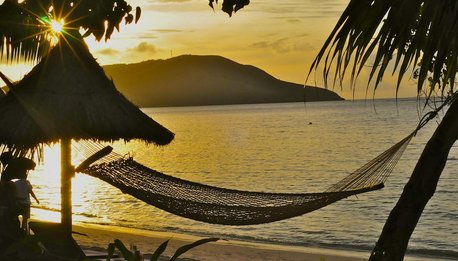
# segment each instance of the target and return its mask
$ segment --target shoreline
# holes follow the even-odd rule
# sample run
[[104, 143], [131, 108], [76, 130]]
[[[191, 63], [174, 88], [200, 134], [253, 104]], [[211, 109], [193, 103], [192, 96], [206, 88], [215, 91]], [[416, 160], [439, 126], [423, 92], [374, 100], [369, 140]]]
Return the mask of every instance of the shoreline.
[[[201, 261], [220, 260], [263, 260], [267, 261], [282, 260], [294, 261], [305, 260], [347, 261], [358, 261], [367, 260], [366, 253], [362, 253], [339, 250], [333, 250], [314, 248], [309, 248], [294, 246], [286, 246], [221, 239], [214, 243], [205, 244], [191, 250], [183, 255], [184, 258]], [[169, 245], [164, 253], [165, 256], [172, 256], [174, 251], [179, 247], [183, 245], [188, 244], [202, 238], [197, 236], [167, 232], [159, 232], [121, 227], [89, 224], [78, 224], [72, 229], [76, 232], [88, 235], [88, 237], [75, 234], [73, 238], [81, 245], [83, 249], [106, 249], [109, 243], [115, 239], [119, 239], [127, 246], [135, 245], [140, 250], [142, 254], [152, 253], [164, 241], [170, 239]]]
[[[220, 239], [219, 241], [203, 245], [193, 249], [183, 255], [184, 258], [201, 261], [220, 260], [257, 260], [270, 261], [279, 260], [292, 261], [315, 260], [319, 261], [323, 260], [330, 261], [358, 261], [367, 260], [369, 256], [368, 251], [361, 251], [293, 246], [276, 245], [272, 244]], [[135, 246], [144, 254], [152, 253], [161, 243], [169, 239], [170, 241], [164, 255], [170, 257], [178, 247], [191, 243], [202, 238], [197, 236], [170, 232], [160, 232], [107, 225], [87, 224], [79, 223], [73, 227], [73, 231], [87, 235], [88, 236], [74, 234], [75, 240], [80, 244], [83, 249], [103, 251], [115, 239], [119, 239], [127, 246]], [[433, 257], [406, 256], [405, 260], [417, 261], [430, 260], [451, 260]]]
[[[268, 261], [272, 260], [289, 260], [294, 261], [298, 260], [355, 261], [368, 259], [370, 252], [367, 248], [345, 248], [322, 246], [316, 246], [290, 245], [286, 244], [257, 241], [240, 238], [232, 238], [228, 240], [222, 239], [215, 243], [200, 246], [190, 251], [191, 256], [185, 255], [185, 257], [198, 261], [215, 260], [264, 260]], [[83, 248], [87, 250], [94, 250], [99, 253], [105, 253], [109, 243], [113, 243], [114, 239], [119, 239], [127, 246], [136, 245], [143, 254], [153, 253], [160, 244], [168, 239], [172, 239], [164, 256], [172, 256], [173, 252], [179, 247], [196, 241], [203, 238], [216, 236], [211, 234], [207, 235], [203, 234], [194, 234], [181, 231], [175, 232], [163, 232], [139, 228], [135, 228], [110, 224], [100, 224], [90, 222], [90, 218], [80, 218], [80, 220], [75, 220], [73, 231], [86, 234], [90, 237], [86, 237], [75, 234], [74, 237]], [[443, 260], [445, 261], [456, 260], [455, 256], [443, 255], [431, 253], [407, 253], [405, 260], [417, 261], [436, 260]], [[42, 220], [49, 220], [46, 222], [59, 222], [60, 218], [59, 213], [55, 211], [34, 208], [34, 215], [37, 221]]]

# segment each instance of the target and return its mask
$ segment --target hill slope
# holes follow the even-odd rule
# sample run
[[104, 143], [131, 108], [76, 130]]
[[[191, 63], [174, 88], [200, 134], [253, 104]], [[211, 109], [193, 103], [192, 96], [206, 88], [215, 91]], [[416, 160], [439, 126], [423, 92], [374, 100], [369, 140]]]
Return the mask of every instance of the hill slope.
[[[281, 81], [258, 68], [248, 65], [242, 65], [219, 56], [206, 56], [184, 55], [165, 60], [152, 60], [134, 64], [121, 64], [104, 66], [105, 73], [112, 77], [118, 89], [132, 101], [141, 107], [180, 106], [215, 105], [286, 102], [304, 101], [304, 90], [302, 85]], [[325, 89], [313, 87], [307, 87], [305, 93], [307, 101], [341, 100], [342, 98], [335, 93]]]

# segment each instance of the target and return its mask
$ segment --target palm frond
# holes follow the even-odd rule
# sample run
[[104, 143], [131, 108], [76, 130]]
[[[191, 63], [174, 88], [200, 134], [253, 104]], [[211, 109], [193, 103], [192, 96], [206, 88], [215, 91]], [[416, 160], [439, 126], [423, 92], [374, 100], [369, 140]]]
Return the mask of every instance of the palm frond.
[[389, 64], [393, 65], [394, 69], [392, 73], [397, 75], [397, 93], [405, 73], [411, 70], [418, 81], [417, 89], [419, 94], [425, 87], [425, 82], [430, 81], [431, 91], [438, 87], [442, 92], [450, 90], [452, 93], [457, 71], [458, 59], [458, 0], [351, 0], [312, 64], [309, 75], [313, 70], [317, 70], [319, 65], [324, 63], [323, 75], [326, 85], [329, 80], [329, 73], [334, 69], [334, 83], [337, 78], [341, 83], [347, 72], [347, 68], [351, 68], [350, 76], [352, 81], [359, 76], [364, 66], [370, 62], [374, 64], [370, 70], [368, 85], [373, 82], [375, 91], [384, 77]]
[[133, 8], [124, 0], [100, 0], [96, 1], [90, 0], [29, 0], [20, 2], [13, 0], [5, 0], [0, 6], [0, 59], [5, 59], [8, 61], [17, 61], [20, 59], [31, 62], [37, 62], [49, 51], [53, 41], [57, 41], [56, 37], [52, 31], [50, 21], [53, 20], [65, 20], [65, 29], [63, 33], [68, 32], [77, 33], [81, 29], [85, 30], [85, 36], [94, 35], [99, 42], [102, 39], [109, 40], [115, 29], [119, 31], [119, 26], [123, 21], [127, 24], [138, 21], [141, 11], [138, 6], [134, 12], [136, 17], [132, 14]]
[[17, 61], [21, 58], [33, 62], [46, 53], [50, 46], [50, 41], [44, 41], [48, 37], [46, 30], [50, 30], [38, 24], [34, 15], [21, 9], [18, 4], [11, 1], [5, 1], [0, 7], [0, 58], [9, 61]]

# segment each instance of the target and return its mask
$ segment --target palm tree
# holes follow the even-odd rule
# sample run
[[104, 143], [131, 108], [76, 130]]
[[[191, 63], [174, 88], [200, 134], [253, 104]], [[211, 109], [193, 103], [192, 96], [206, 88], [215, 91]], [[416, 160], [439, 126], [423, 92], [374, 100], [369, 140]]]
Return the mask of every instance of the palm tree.
[[398, 74], [397, 91], [406, 72], [410, 71], [418, 81], [417, 90], [419, 95], [426, 93], [427, 98], [436, 93], [449, 97], [450, 107], [427, 144], [399, 200], [389, 216], [369, 260], [403, 260], [409, 240], [427, 203], [433, 195], [446, 162], [449, 151], [458, 138], [458, 101], [454, 86], [458, 63], [458, 2], [454, 0], [435, 1], [431, 0], [351, 0], [312, 65], [311, 70], [316, 69], [325, 57], [323, 76], [327, 82], [331, 68], [335, 70], [334, 78], [342, 81], [349, 68], [351, 79], [357, 78], [364, 65], [372, 63], [369, 81], [374, 80], [374, 92], [382, 80], [386, 70], [391, 62]]

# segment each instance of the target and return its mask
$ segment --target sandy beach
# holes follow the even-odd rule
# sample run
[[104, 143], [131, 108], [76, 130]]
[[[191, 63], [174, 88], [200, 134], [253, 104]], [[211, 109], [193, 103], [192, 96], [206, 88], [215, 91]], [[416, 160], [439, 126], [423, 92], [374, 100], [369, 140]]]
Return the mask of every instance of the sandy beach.
[[[227, 240], [223, 239], [215, 243], [211, 243], [197, 247], [184, 254], [183, 257], [201, 261], [220, 260], [262, 260], [269, 261], [279, 260], [292, 261], [307, 260], [348, 261], [365, 260], [364, 253], [352, 253], [344, 251], [315, 249], [310, 249], [298, 247], [291, 247]], [[172, 256], [174, 251], [179, 247], [202, 238], [189, 235], [171, 233], [157, 232], [126, 228], [100, 226], [98, 225], [82, 225], [74, 228], [74, 231], [88, 236], [74, 235], [75, 238], [83, 248], [106, 248], [108, 244], [115, 239], [119, 239], [126, 245], [134, 245], [138, 247], [142, 253], [151, 253], [164, 241], [170, 239], [170, 243], [164, 255], [167, 256]]]
[[[368, 253], [362, 252], [288, 246], [284, 246], [237, 241], [227, 240], [223, 239], [215, 243], [211, 243], [194, 248], [181, 257], [193, 260], [205, 261], [224, 260], [255, 260], [272, 261], [276, 260], [293, 261], [304, 261], [308, 260], [315, 261], [358, 261], [367, 260]], [[97, 225], [87, 224], [74, 226], [74, 231], [88, 236], [74, 234], [74, 237], [83, 249], [92, 249], [99, 250], [104, 249], [115, 239], [120, 239], [126, 246], [135, 245], [143, 253], [151, 253], [164, 241], [170, 239], [169, 245], [164, 255], [170, 257], [178, 247], [195, 241], [202, 238], [189, 235], [149, 231], [136, 229]], [[419, 258], [409, 257], [405, 260], [431, 260], [431, 258]]]

